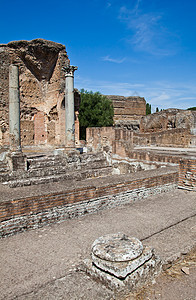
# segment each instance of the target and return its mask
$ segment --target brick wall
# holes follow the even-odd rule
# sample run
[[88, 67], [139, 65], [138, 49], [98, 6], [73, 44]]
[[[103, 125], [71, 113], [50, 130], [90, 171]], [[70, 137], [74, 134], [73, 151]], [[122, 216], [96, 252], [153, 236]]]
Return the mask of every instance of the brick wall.
[[46, 142], [47, 137], [46, 132], [46, 126], [45, 117], [43, 112], [38, 112], [34, 117], [34, 130], [35, 134], [34, 141], [35, 139], [35, 144], [45, 144]]
[[87, 146], [91, 148], [92, 148], [93, 151], [100, 151], [104, 150], [108, 152], [109, 151], [113, 152], [112, 153], [120, 155], [124, 157], [126, 156], [126, 151], [132, 149], [133, 141], [133, 134], [131, 131], [119, 128], [109, 127], [94, 127], [90, 128], [86, 128], [86, 134]]
[[[62, 66], [66, 66], [70, 64], [66, 51], [64, 46], [59, 44], [44, 40], [38, 40], [18, 42], [12, 42], [5, 45], [0, 45], [0, 131], [0, 146], [9, 145], [9, 128], [8, 115], [9, 105], [8, 101], [9, 89], [9, 65], [12, 64], [19, 66], [20, 101], [21, 111], [21, 119], [23, 123], [22, 131], [22, 145], [32, 145], [35, 140], [38, 145], [38, 142], [52, 144], [63, 144], [63, 142], [65, 131], [60, 129], [61, 123], [59, 121], [62, 109], [61, 104], [65, 95], [65, 73], [62, 69]], [[43, 113], [46, 117], [45, 121], [48, 125], [49, 131], [49, 137], [47, 141], [47, 125], [44, 132], [37, 138], [30, 140], [30, 138], [34, 136], [33, 126], [29, 127], [26, 121], [33, 121], [34, 116], [39, 112]], [[38, 137], [38, 133], [36, 131], [34, 135]], [[28, 129], [24, 126], [28, 126]], [[23, 131], [26, 129], [26, 133]]]
[[175, 164], [179, 166], [179, 186], [182, 187], [190, 189], [196, 191], [196, 158], [192, 157], [183, 157], [183, 155], [178, 154], [178, 155], [163, 153], [158, 153], [151, 151], [133, 150], [128, 153], [128, 157], [136, 160], [143, 161], [161, 162], [169, 164]]
[[22, 120], [21, 123], [21, 143], [24, 145], [33, 145], [34, 143], [34, 124], [33, 120]]
[[179, 164], [179, 186], [188, 188], [196, 190], [196, 159], [180, 159]]
[[135, 133], [134, 131], [133, 138], [133, 144], [136, 146], [157, 146], [178, 147], [190, 147], [192, 138], [192, 136], [189, 129], [183, 129], [178, 128], [180, 129], [176, 129], [161, 131], [161, 132], [141, 133]]
[[0, 203], [0, 235], [1, 237], [18, 232], [39, 227], [51, 223], [79, 216], [87, 213], [91, 213], [100, 210], [125, 204], [156, 194], [176, 188], [178, 179], [178, 174], [175, 169], [167, 168], [163, 168], [151, 174], [148, 170], [141, 176], [135, 176], [133, 177], [124, 175], [116, 177], [114, 176], [107, 180], [106, 177], [103, 184], [102, 180], [95, 185], [88, 182], [88, 186], [72, 189], [71, 188], [61, 192], [55, 193], [51, 193], [29, 197], [22, 197], [18, 199], [7, 200]]
[[113, 105], [114, 109], [114, 122], [121, 120], [122, 121], [127, 121], [132, 120], [139, 119], [146, 114], [146, 102], [144, 98], [135, 96], [126, 97], [122, 96], [112, 95], [105, 96], [111, 100], [112, 100]]

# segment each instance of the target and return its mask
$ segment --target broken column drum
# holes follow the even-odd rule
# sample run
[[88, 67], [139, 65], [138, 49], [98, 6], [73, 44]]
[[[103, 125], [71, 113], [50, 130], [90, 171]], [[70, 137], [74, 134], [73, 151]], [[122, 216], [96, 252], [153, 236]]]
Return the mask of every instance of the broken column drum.
[[91, 260], [84, 260], [84, 271], [89, 275], [96, 279], [100, 280], [110, 288], [119, 291], [128, 292], [138, 287], [142, 286], [148, 282], [153, 280], [156, 275], [161, 271], [161, 262], [160, 258], [156, 256], [152, 248], [142, 245], [141, 241], [134, 237], [130, 237], [121, 233], [116, 234], [112, 234], [101, 237], [96, 240], [95, 241], [92, 246]]
[[75, 66], [68, 66], [70, 67], [65, 67], [64, 70], [66, 71], [65, 78], [66, 76], [65, 95], [65, 136], [66, 148], [75, 148], [75, 122], [74, 103], [74, 72], [79, 68]]
[[10, 150], [13, 152], [21, 151], [21, 147], [20, 128], [20, 106], [19, 85], [19, 70], [17, 66], [11, 65], [10, 64], [9, 71], [9, 133], [10, 139], [9, 137], [10, 143]]

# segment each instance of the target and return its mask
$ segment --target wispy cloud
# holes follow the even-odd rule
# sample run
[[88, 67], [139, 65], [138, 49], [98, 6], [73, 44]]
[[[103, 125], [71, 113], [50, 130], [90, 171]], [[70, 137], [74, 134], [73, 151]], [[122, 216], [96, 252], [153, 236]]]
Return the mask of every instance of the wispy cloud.
[[164, 56], [173, 55], [175, 52], [173, 45], [169, 42], [168, 37], [172, 35], [162, 23], [162, 15], [154, 12], [146, 12], [144, 13], [140, 7], [142, 0], [137, 0], [134, 7], [130, 9], [123, 5], [120, 9], [118, 17], [120, 21], [125, 23], [127, 27], [131, 32], [131, 37], [127, 35], [126, 40], [137, 50], [144, 51], [154, 55], [160, 56]]
[[110, 8], [112, 6], [111, 2], [108, 1], [106, 4], [106, 8]]
[[104, 57], [102, 57], [103, 62], [104, 61], [106, 61], [115, 63], [119, 64], [123, 63], [126, 59], [125, 57], [123, 58], [112, 58], [108, 55]]
[[192, 106], [195, 106], [196, 100], [196, 92], [194, 83], [186, 84], [188, 83], [171, 83], [162, 81], [158, 82], [143, 82], [132, 84], [125, 82], [96, 81], [90, 79], [75, 77], [75, 86], [80, 89], [84, 88], [88, 90], [98, 91], [104, 94], [108, 94], [127, 96], [133, 96], [137, 95], [145, 98], [147, 102], [151, 103], [153, 112], [158, 107], [163, 109], [170, 108], [178, 108], [185, 109]]

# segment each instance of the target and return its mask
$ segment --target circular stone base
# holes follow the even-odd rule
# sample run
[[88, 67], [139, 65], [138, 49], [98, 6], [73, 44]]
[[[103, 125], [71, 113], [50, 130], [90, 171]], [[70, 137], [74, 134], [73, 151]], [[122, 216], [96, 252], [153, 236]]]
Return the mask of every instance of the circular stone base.
[[148, 260], [152, 258], [153, 254], [153, 250], [149, 247], [144, 247], [143, 253], [137, 258], [133, 260], [129, 261], [121, 262], [113, 262], [106, 260], [108, 261], [99, 258], [92, 253], [92, 260], [94, 265], [100, 269], [105, 272], [107, 272], [117, 277], [118, 278], [124, 279], [127, 275], [133, 272], [141, 266], [145, 264]]
[[101, 237], [96, 240], [95, 241], [92, 246], [92, 251], [93, 255], [94, 255], [101, 259], [113, 262], [124, 262], [136, 259], [138, 257], [142, 254], [143, 250], [143, 246], [142, 244], [137, 238], [133, 237], [128, 237], [127, 235], [120, 233], [116, 234], [112, 234]]

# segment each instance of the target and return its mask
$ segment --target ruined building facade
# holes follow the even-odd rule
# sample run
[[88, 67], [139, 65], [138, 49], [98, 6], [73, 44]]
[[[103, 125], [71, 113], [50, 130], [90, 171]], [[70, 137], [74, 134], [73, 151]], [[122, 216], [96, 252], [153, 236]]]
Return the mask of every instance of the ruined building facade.
[[[0, 145], [5, 147], [9, 145], [9, 95], [9, 65], [19, 66], [20, 105], [21, 127], [21, 140], [22, 146], [29, 145], [65, 145], [65, 69], [71, 65], [64, 45], [53, 42], [40, 39], [30, 41], [21, 41], [11, 42], [5, 45], [0, 45]], [[80, 98], [76, 90], [75, 93], [75, 111], [78, 111]]]
[[135, 96], [131, 96], [127, 97], [114, 95], [107, 95], [106, 97], [111, 100], [114, 108], [114, 125], [117, 127], [126, 128], [130, 130], [139, 130], [140, 126], [140, 121], [142, 117], [146, 115], [146, 102], [144, 98], [143, 97]]
[[159, 132], [167, 130], [179, 129], [183, 129], [192, 130], [196, 127], [196, 111], [177, 109], [167, 109], [157, 113], [151, 114], [148, 115], [141, 118], [140, 127], [140, 132], [142, 133]]

